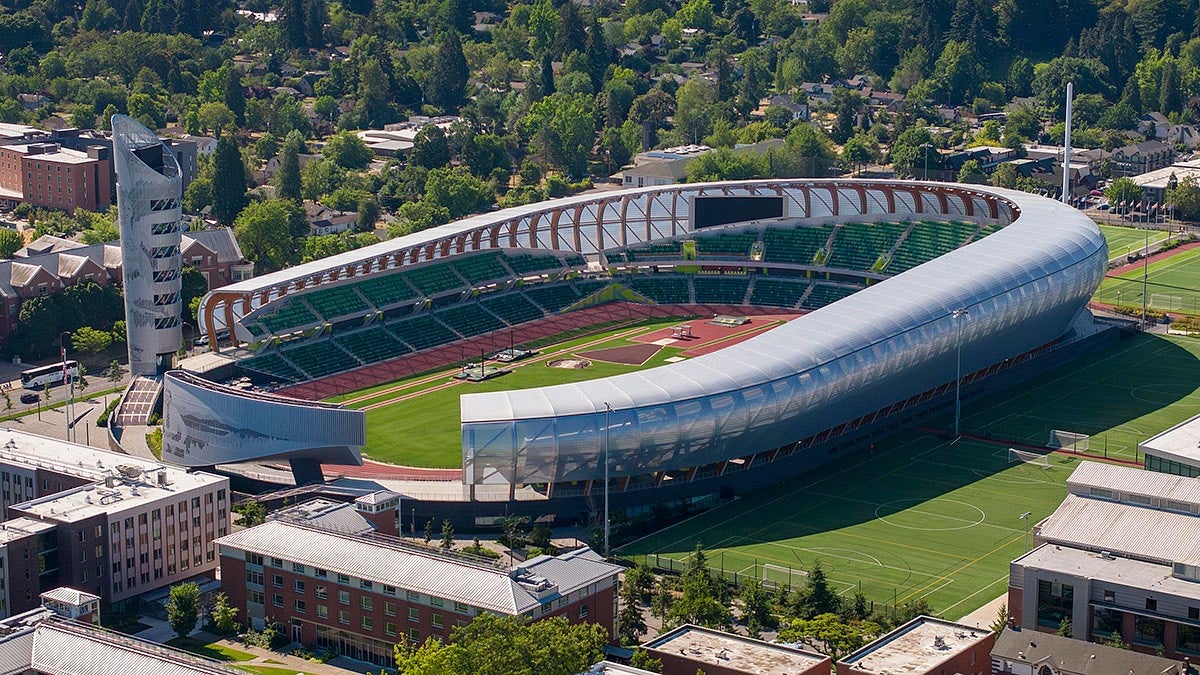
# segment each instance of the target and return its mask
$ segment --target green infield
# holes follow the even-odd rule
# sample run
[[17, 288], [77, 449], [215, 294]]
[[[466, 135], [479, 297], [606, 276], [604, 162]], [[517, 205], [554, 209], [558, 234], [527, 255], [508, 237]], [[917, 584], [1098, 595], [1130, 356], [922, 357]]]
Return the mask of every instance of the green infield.
[[[761, 491], [622, 547], [621, 556], [675, 569], [700, 542], [713, 566], [727, 573], [749, 574], [778, 583], [802, 584], [804, 570], [819, 560], [840, 592], [850, 594], [860, 589], [873, 602], [893, 603], [924, 597], [938, 613], [956, 619], [1002, 594], [1008, 577], [1008, 563], [1027, 547], [1025, 527], [1049, 515], [1065, 495], [1064, 481], [1081, 457], [1057, 453], [1049, 456], [1050, 469], [1009, 459], [1009, 438], [1044, 445], [1050, 429], [1091, 434], [1089, 454], [1103, 456], [1106, 440], [1110, 457], [1133, 461], [1137, 442], [1200, 412], [1200, 339], [1140, 335], [1041, 375], [1009, 391], [964, 402], [963, 429], [966, 434], [993, 437], [990, 442], [965, 437], [954, 443], [913, 430], [881, 443], [874, 453], [847, 456], [803, 477]], [[944, 416], [932, 425], [947, 428], [953, 420]]]
[[[1200, 314], [1200, 247], [1180, 252], [1148, 265], [1147, 279], [1148, 305], [1151, 309], [1193, 315]], [[1140, 308], [1143, 301], [1143, 270], [1137, 269], [1104, 280], [1093, 299], [1111, 305]]]
[[1149, 234], [1149, 243], [1154, 244], [1165, 240], [1169, 233], [1165, 231], [1155, 230], [1142, 230], [1135, 228], [1099, 224], [1099, 228], [1104, 235], [1108, 245], [1110, 259], [1126, 255], [1147, 245], [1146, 238]]
[[575, 382], [631, 372], [664, 364], [668, 358], [677, 358], [683, 349], [665, 346], [639, 366], [593, 360], [585, 368], [549, 367], [553, 361], [576, 359], [576, 353], [645, 344], [630, 339], [681, 322], [677, 317], [621, 327], [543, 347], [538, 355], [520, 362], [499, 365], [512, 370], [508, 374], [481, 382], [464, 382], [451, 379], [458, 369], [454, 368], [402, 380], [337, 397], [349, 407], [366, 411], [368, 436], [364, 454], [375, 460], [408, 466], [439, 468], [461, 468], [460, 396], [464, 394], [512, 390]]

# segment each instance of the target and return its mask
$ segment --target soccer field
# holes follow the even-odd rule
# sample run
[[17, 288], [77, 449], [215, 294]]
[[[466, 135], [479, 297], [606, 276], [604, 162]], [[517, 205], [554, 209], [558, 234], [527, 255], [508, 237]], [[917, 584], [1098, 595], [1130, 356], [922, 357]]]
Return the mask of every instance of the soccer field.
[[1165, 240], [1169, 233], [1161, 230], [1142, 230], [1135, 228], [1099, 224], [1099, 228], [1104, 235], [1108, 245], [1110, 259], [1126, 255], [1131, 252], [1143, 248], [1146, 244], [1146, 237], [1149, 233], [1149, 243], [1154, 244]]
[[[623, 547], [618, 553], [633, 560], [684, 559], [699, 541], [714, 567], [795, 585], [803, 581], [802, 569], [820, 561], [841, 593], [851, 594], [860, 588], [870, 600], [887, 604], [924, 597], [939, 614], [958, 619], [1004, 591], [1010, 561], [1026, 549], [1023, 512], [1031, 512], [1030, 525], [1047, 516], [1065, 497], [1065, 479], [1081, 459], [1061, 454], [1051, 455], [1051, 469], [1008, 461], [1007, 443], [963, 439], [953, 444], [931, 435], [911, 430], [879, 444], [874, 455], [857, 454], [800, 478], [769, 488]], [[1139, 335], [993, 396], [964, 401], [963, 432], [1019, 437], [1033, 444], [1044, 444], [1050, 428], [1091, 434], [1091, 450], [1102, 454], [1103, 439], [1108, 439], [1110, 456], [1133, 460], [1136, 442], [1200, 412], [1200, 339]], [[953, 423], [948, 416], [932, 423], [945, 428]]]
[[[1193, 248], [1150, 264], [1148, 270], [1148, 306], [1153, 309], [1193, 315], [1200, 314], [1200, 248]], [[1112, 305], [1140, 308], [1142, 304], [1143, 286], [1143, 272], [1140, 269], [1104, 279], [1094, 299]]]

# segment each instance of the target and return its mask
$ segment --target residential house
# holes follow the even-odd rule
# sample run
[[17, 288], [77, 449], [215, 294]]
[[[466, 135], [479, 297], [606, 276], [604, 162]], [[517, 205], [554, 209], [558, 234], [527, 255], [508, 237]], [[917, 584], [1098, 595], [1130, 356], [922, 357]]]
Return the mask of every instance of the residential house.
[[1158, 140], [1151, 140], [1124, 146], [1112, 151], [1112, 177], [1118, 177], [1136, 176], [1168, 166], [1173, 162], [1175, 153], [1172, 147]]
[[790, 112], [793, 121], [800, 120], [809, 120], [811, 112], [807, 100], [800, 102], [796, 102], [790, 95], [784, 94], [777, 94], [761, 99], [759, 108], [752, 112], [750, 116], [759, 117], [763, 117], [767, 109], [773, 106], [781, 107], [786, 109]]
[[347, 212], [335, 210], [314, 202], [305, 202], [305, 208], [306, 218], [309, 223], [309, 235], [316, 235], [339, 234], [353, 230], [356, 226], [358, 214], [352, 211]]
[[1046, 672], [1055, 675], [1094, 675], [1100, 673], [1143, 675], [1188, 675], [1195, 672], [1186, 662], [1132, 651], [1043, 632], [1038, 632], [1009, 627], [997, 637], [991, 653], [991, 675], [1041, 675]]

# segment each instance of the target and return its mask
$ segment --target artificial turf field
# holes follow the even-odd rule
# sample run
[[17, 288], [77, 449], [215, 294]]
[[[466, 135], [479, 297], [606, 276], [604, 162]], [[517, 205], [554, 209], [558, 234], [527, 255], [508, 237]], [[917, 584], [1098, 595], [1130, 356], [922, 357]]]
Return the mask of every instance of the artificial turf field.
[[646, 344], [631, 339], [682, 322], [679, 316], [645, 321], [543, 347], [537, 356], [508, 366], [513, 369], [509, 374], [481, 382], [465, 383], [450, 380], [457, 367], [413, 377], [343, 395], [329, 400], [344, 403], [347, 407], [366, 410], [368, 434], [364, 454], [374, 460], [414, 467], [460, 468], [462, 463], [460, 416], [460, 396], [464, 394], [512, 390], [589, 380], [626, 373], [661, 365], [697, 345], [689, 343], [684, 347], [665, 346], [642, 365], [626, 365], [593, 360], [591, 366], [583, 369], [550, 368], [546, 366], [547, 361], [602, 349]]
[[[700, 542], [713, 566], [795, 585], [803, 581], [801, 570], [820, 561], [839, 591], [848, 594], [860, 589], [870, 600], [887, 604], [924, 597], [938, 614], [957, 619], [1004, 592], [1010, 561], [1025, 551], [1023, 512], [1030, 511], [1032, 524], [1050, 514], [1065, 496], [1065, 480], [1080, 458], [1061, 454], [1051, 455], [1051, 469], [1009, 462], [1006, 443], [990, 443], [964, 438], [953, 444], [932, 434], [911, 430], [880, 443], [874, 453], [847, 456], [823, 469], [764, 490], [627, 545], [617, 552], [624, 557], [655, 563], [654, 555], [683, 560]], [[988, 398], [964, 401], [963, 430], [969, 434], [1011, 435], [1042, 445], [1050, 428], [1093, 433], [1092, 448], [1097, 449], [1097, 436], [1109, 437], [1109, 455], [1133, 459], [1136, 442], [1200, 412], [1200, 339], [1139, 335]]]
[[1168, 232], [1157, 230], [1140, 230], [1136, 228], [1107, 225], [1100, 224], [1099, 228], [1104, 235], [1108, 245], [1110, 259], [1126, 255], [1131, 252], [1143, 248], [1146, 244], [1146, 234], [1149, 233], [1149, 244], [1155, 244], [1166, 239]]
[[[1200, 248], [1193, 248], [1152, 263], [1148, 266], [1147, 285], [1149, 295], [1148, 306], [1152, 309], [1192, 315], [1200, 314]], [[1118, 276], [1105, 278], [1093, 299], [1107, 304], [1140, 308], [1142, 304], [1143, 286], [1143, 271], [1139, 269]]]

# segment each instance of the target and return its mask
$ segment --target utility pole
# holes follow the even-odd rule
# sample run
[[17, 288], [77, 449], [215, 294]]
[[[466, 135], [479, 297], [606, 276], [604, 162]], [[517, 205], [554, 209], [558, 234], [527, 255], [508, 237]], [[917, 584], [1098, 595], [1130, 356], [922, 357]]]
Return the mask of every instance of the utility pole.
[[610, 554], [610, 520], [609, 477], [609, 438], [610, 418], [612, 411], [611, 405], [606, 401], [604, 404], [606, 409], [605, 414], [604, 455], [604, 556], [607, 560]]
[[956, 374], [955, 393], [955, 411], [954, 434], [956, 441], [960, 436], [961, 400], [961, 359], [962, 337], [962, 325], [963, 319], [969, 315], [968, 309], [964, 307], [953, 311], [952, 314], [957, 323]]
[[1073, 83], [1068, 81], [1066, 93], [1065, 125], [1064, 140], [1063, 172], [1062, 191], [1062, 202], [1069, 204], [1070, 194], [1070, 167], [1071, 145], [1072, 117], [1073, 89]]

